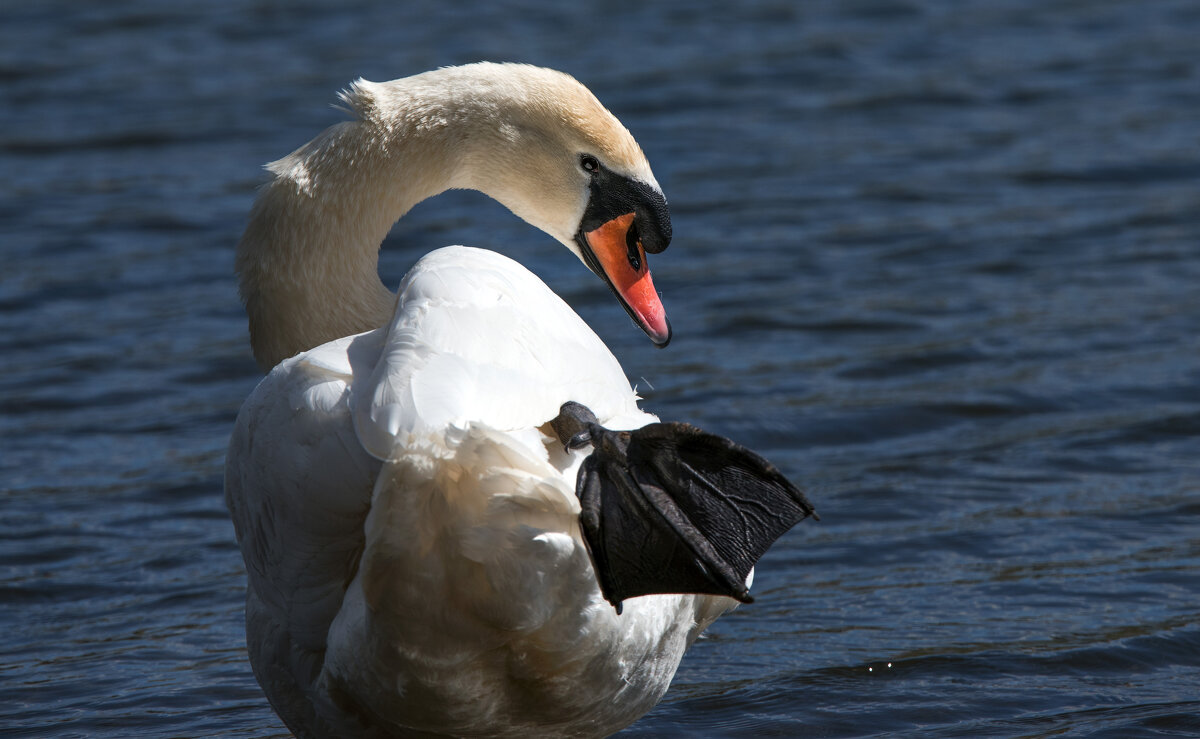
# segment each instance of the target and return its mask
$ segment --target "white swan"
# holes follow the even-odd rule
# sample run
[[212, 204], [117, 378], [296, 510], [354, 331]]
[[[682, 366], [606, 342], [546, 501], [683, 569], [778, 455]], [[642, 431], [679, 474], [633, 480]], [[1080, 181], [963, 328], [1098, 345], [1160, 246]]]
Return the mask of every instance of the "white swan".
[[377, 278], [377, 248], [393, 223], [417, 202], [450, 188], [479, 189], [569, 247], [609, 283], [632, 317], [659, 344], [671, 334], [645, 265], [645, 252], [663, 250], [671, 236], [665, 201], [644, 157], [629, 133], [582, 85], [562, 73], [520, 65], [476, 64], [379, 84], [359, 80], [342, 97], [357, 119], [337, 124], [270, 168], [275, 176], [257, 201], [236, 258], [255, 357], [269, 372], [239, 413], [226, 460], [226, 495], [248, 571], [247, 642], [254, 673], [287, 727], [300, 736], [411, 735], [602, 736], [629, 725], [661, 699], [688, 644], [736, 601], [716, 595], [653, 595], [629, 599], [620, 615], [601, 595], [579, 528], [575, 478], [586, 451], [565, 451], [548, 424], [565, 401], [580, 401], [612, 428], [638, 428], [656, 419], [643, 411], [613, 355], [575, 313], [531, 273], [497, 253], [463, 247], [441, 248], [417, 262], [394, 295]]

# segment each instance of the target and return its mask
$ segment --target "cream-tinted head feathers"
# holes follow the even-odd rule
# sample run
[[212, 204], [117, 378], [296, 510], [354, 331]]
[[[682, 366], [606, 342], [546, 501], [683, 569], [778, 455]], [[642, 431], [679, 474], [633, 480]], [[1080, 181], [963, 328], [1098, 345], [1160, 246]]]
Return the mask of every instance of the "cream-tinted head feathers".
[[584, 86], [566, 73], [522, 64], [478, 63], [464, 66], [445, 68], [386, 83], [355, 82], [341, 98], [364, 122], [376, 127], [385, 136], [407, 136], [424, 141], [424, 146], [451, 149], [446, 160], [453, 159], [451, 187], [480, 190], [502, 203], [520, 217], [550, 234], [575, 251], [573, 238], [586, 202], [588, 177], [579, 164], [581, 154], [591, 154], [614, 171], [660, 189], [645, 157], [632, 135]]

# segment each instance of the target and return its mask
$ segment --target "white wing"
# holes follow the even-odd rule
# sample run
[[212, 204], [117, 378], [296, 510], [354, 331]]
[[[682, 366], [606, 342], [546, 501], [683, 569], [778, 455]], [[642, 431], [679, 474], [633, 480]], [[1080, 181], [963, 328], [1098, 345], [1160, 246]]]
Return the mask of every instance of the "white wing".
[[551, 290], [523, 266], [494, 252], [466, 247], [447, 247], [428, 254], [411, 270], [400, 287], [398, 306], [378, 363], [365, 387], [355, 386], [352, 404], [356, 428], [366, 450], [380, 459], [390, 458], [394, 449], [420, 439], [441, 437], [449, 427], [478, 422], [505, 432], [535, 428], [556, 416], [562, 403], [572, 399], [593, 409], [601, 421], [621, 427], [644, 424], [650, 418], [637, 409], [635, 396], [616, 359], [589, 327]]
[[226, 497], [247, 568], [247, 645], [256, 674], [278, 712], [291, 726], [313, 725], [308, 690], [321, 668], [329, 627], [342, 605], [346, 586], [354, 575], [365, 542], [363, 529], [380, 463], [364, 451], [354, 435], [347, 400], [355, 369], [364, 378], [373, 367], [385, 333], [381, 330], [333, 342], [279, 364], [257, 387], [241, 408], [227, 451], [225, 483]]

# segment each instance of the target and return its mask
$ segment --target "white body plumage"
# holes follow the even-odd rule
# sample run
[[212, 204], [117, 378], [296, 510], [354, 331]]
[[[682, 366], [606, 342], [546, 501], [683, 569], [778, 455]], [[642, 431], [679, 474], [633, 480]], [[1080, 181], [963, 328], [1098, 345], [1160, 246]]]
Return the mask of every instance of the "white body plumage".
[[[338, 125], [278, 164], [241, 243], [238, 260], [256, 354], [271, 369], [240, 412], [227, 457], [226, 494], [248, 571], [247, 644], [258, 680], [289, 727], [300, 736], [441, 734], [602, 736], [626, 726], [651, 708], [664, 693], [688, 644], [735, 601], [716, 596], [660, 595], [630, 599], [620, 617], [601, 596], [578, 527], [574, 477], [585, 452], [565, 452], [546, 426], [567, 399], [584, 403], [610, 428], [636, 428], [655, 419], [642, 411], [616, 359], [575, 313], [525, 268], [495, 253], [463, 247], [441, 248], [418, 262], [395, 296], [378, 284], [374, 256], [389, 225], [413, 204], [452, 185], [480, 188], [565, 243], [586, 202], [586, 185], [569, 187], [573, 172], [546, 175], [556, 144], [544, 141], [549, 126], [573, 159], [580, 146], [599, 151], [608, 164], [658, 189], [635, 143], [587, 91], [565, 75], [513, 65], [475, 65], [377, 85], [359, 84], [369, 95], [351, 100], [361, 119]], [[496, 120], [513, 129], [496, 139]], [[511, 170], [492, 178], [498, 162]]]

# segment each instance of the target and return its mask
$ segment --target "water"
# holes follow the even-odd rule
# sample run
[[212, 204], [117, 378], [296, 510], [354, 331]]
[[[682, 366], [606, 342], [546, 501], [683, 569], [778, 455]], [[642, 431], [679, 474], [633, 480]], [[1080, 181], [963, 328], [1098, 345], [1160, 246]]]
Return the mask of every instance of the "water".
[[686, 658], [670, 694], [628, 736], [1184, 736], [1200, 734], [1200, 122], [1200, 9], [1192, 2], [1003, 2], [489, 3], [464, 15], [444, 3], [285, 3], [225, 1], [204, 4], [40, 2], [0, 6], [0, 532], [0, 724], [6, 736], [272, 736], [285, 733], [253, 680], [243, 649], [243, 570], [220, 492], [224, 448], [236, 410], [257, 380], [232, 273], [232, 252], [266, 163], [335, 122], [334, 92], [359, 75], [380, 80], [482, 58], [527, 61], [565, 69], [586, 82], [639, 137], [671, 202], [677, 239], [652, 265], [677, 332], [671, 348], [655, 352], [607, 293], [570, 255], [478, 195], [458, 193], [419, 206], [386, 241], [380, 270], [391, 285], [421, 253], [449, 242], [493, 246], [533, 266], [612, 346], [653, 411], [731, 436], [762, 452], [808, 489], [822, 516], [783, 538], [759, 566], [756, 603], [720, 620]]

